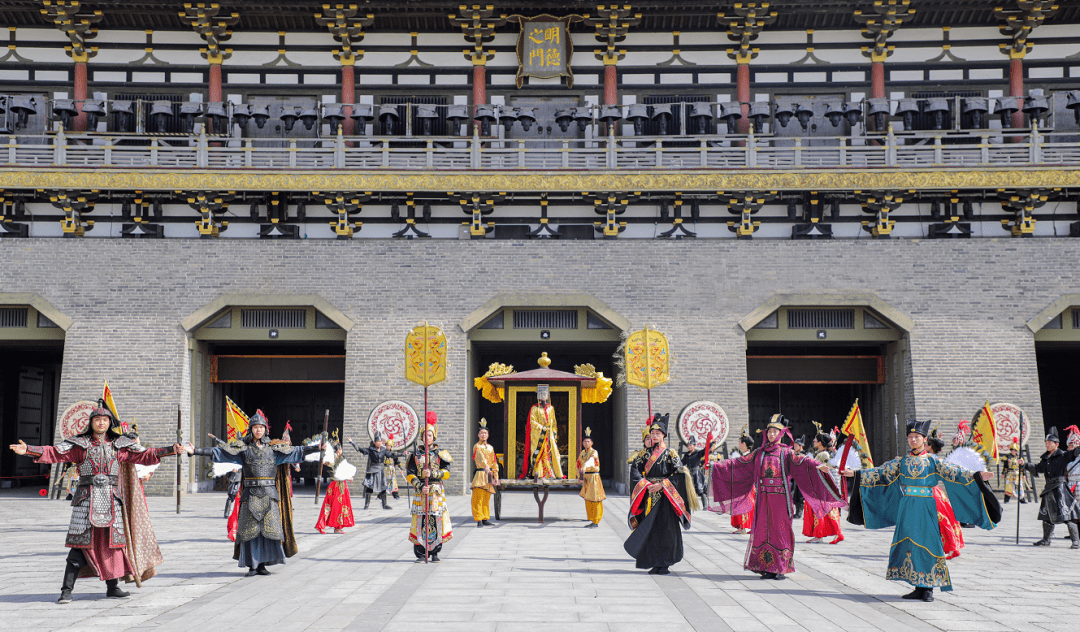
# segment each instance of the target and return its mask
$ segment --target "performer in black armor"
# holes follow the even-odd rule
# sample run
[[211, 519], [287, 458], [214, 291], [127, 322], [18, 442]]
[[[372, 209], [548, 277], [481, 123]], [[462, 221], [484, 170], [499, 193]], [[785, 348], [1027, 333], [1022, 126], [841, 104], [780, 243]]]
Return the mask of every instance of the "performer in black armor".
[[376, 432], [373, 440], [367, 448], [361, 448], [350, 438], [345, 438], [359, 453], [367, 456], [367, 468], [363, 482], [364, 488], [364, 509], [368, 510], [373, 493], [381, 500], [383, 510], [390, 510], [387, 499], [387, 493], [391, 488], [387, 480], [385, 470], [385, 460], [394, 458], [395, 454], [385, 447], [380, 433]]
[[1021, 464], [1028, 472], [1043, 473], [1045, 480], [1045, 488], [1041, 495], [1041, 503], [1038, 517], [1043, 523], [1043, 538], [1033, 543], [1034, 546], [1049, 546], [1056, 524], [1066, 523], [1072, 542], [1071, 549], [1080, 549], [1080, 534], [1076, 521], [1080, 519], [1080, 506], [1068, 486], [1066, 477], [1069, 464], [1080, 456], [1080, 446], [1065, 452], [1059, 449], [1059, 436], [1056, 427], [1051, 427], [1045, 439], [1046, 452], [1042, 454], [1039, 464]]
[[250, 419], [248, 431], [242, 441], [235, 441], [223, 447], [207, 448], [194, 448], [189, 442], [185, 447], [189, 454], [210, 457], [216, 462], [236, 463], [242, 466], [242, 484], [237, 535], [233, 558], [238, 560], [238, 566], [249, 568], [247, 576], [271, 574], [265, 566], [285, 563], [285, 558], [296, 554], [297, 549], [292, 527], [292, 509], [287, 480], [290, 476], [288, 469], [279, 466], [302, 462], [304, 455], [320, 450], [318, 445], [295, 447], [282, 441], [269, 441], [269, 425], [263, 411], [259, 410]]
[[697, 442], [697, 437], [689, 436], [689, 445], [684, 442], [680, 441], [680, 447], [684, 450], [681, 456], [682, 461], [690, 473], [695, 491], [699, 497], [706, 497], [706, 465], [703, 461], [705, 457], [706, 448], [695, 449]]
[[632, 492], [628, 521], [633, 531], [623, 547], [636, 561], [636, 568], [648, 568], [650, 574], [669, 574], [668, 567], [680, 561], [684, 555], [681, 529], [689, 529], [691, 521], [691, 510], [700, 508], [689, 472], [683, 465], [676, 451], [666, 446], [668, 415], [656, 414], [649, 428], [653, 446], [646, 460], [637, 459], [633, 465], [637, 471], [631, 473], [631, 479], [637, 481]]
[[133, 468], [135, 464], [149, 466], [160, 462], [161, 457], [180, 454], [180, 444], [167, 448], [148, 448], [138, 444], [136, 440], [123, 434], [121, 423], [100, 399], [99, 406], [90, 412], [88, 428], [81, 434], [67, 438], [57, 446], [29, 446], [22, 441], [9, 446], [15, 454], [32, 456], [36, 463], [74, 463], [80, 477], [72, 502], [73, 511], [66, 539], [69, 552], [58, 604], [70, 603], [75, 582], [78, 577], [97, 576], [107, 583], [106, 597], [127, 598], [129, 593], [118, 588], [118, 578], [140, 582], [154, 576], [153, 567], [163, 561], [150, 522], [142, 487]]

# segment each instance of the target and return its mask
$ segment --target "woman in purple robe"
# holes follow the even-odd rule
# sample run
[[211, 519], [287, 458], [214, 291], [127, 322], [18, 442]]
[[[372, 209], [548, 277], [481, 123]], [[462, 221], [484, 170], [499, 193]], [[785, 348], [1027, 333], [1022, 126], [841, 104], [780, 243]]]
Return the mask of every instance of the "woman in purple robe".
[[780, 442], [782, 436], [788, 433], [788, 420], [778, 413], [772, 417], [767, 427], [764, 445], [748, 454], [714, 464], [712, 474], [715, 511], [737, 515], [753, 509], [754, 517], [750, 540], [744, 562], [744, 568], [759, 573], [766, 579], [784, 579], [786, 574], [793, 572], [794, 534], [792, 526], [794, 483], [816, 515], [826, 515], [833, 509], [846, 507], [847, 503], [828, 475], [828, 465], [795, 452]]

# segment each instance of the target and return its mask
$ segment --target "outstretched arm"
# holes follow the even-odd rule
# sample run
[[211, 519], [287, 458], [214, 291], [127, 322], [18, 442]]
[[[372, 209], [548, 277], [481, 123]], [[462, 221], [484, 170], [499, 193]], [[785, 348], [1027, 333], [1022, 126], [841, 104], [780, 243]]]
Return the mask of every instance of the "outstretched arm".
[[84, 449], [66, 442], [58, 446], [38, 446], [28, 445], [21, 440], [16, 444], [8, 445], [16, 454], [29, 456], [33, 458], [36, 463], [47, 464], [64, 462], [75, 463], [80, 462], [84, 456]]

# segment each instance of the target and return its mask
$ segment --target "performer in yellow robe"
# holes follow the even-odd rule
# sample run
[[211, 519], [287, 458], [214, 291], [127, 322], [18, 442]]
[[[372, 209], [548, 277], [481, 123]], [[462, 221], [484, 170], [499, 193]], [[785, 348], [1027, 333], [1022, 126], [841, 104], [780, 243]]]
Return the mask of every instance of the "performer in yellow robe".
[[498, 485], [498, 464], [493, 447], [487, 443], [489, 433], [486, 427], [486, 419], [481, 419], [480, 423], [481, 427], [478, 433], [478, 441], [473, 447], [472, 455], [476, 469], [472, 484], [472, 495], [471, 504], [473, 517], [477, 527], [490, 526], [490, 500], [492, 495], [496, 493], [496, 485]]
[[540, 384], [537, 391], [538, 402], [531, 407], [529, 414], [528, 437], [530, 466], [531, 476], [535, 478], [563, 478], [557, 443], [557, 426], [554, 408], [549, 403], [549, 385]]
[[590, 435], [592, 430], [587, 427], [582, 443], [582, 450], [578, 457], [577, 466], [582, 477], [583, 483], [580, 496], [585, 499], [587, 517], [590, 522], [586, 527], [593, 528], [598, 527], [603, 515], [603, 502], [606, 498], [599, 472], [599, 458]]

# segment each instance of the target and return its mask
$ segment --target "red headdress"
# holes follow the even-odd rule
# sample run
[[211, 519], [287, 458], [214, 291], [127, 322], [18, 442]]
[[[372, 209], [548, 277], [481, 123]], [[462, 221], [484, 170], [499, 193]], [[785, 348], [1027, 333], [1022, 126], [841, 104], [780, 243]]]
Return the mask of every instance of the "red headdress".
[[952, 444], [955, 448], [965, 444], [970, 433], [970, 422], [966, 420], [961, 420], [958, 425], [956, 433], [952, 440]]
[[427, 411], [426, 416], [426, 426], [425, 431], [429, 428], [433, 431], [433, 436], [437, 439], [438, 428], [437, 425], [438, 420], [437, 415], [435, 411]]
[[1075, 424], [1064, 429], [1069, 432], [1067, 439], [1067, 448], [1070, 450], [1080, 447], [1080, 430]]

